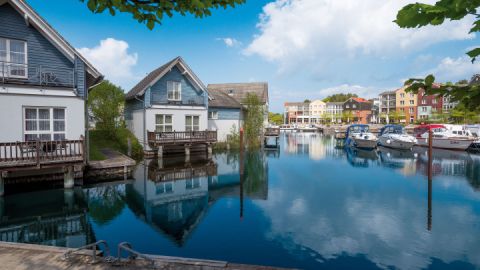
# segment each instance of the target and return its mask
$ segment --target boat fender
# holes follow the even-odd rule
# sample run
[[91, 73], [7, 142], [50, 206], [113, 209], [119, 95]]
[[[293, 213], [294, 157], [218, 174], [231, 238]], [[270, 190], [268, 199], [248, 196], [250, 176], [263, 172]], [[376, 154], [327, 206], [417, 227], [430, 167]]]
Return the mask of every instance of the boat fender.
[[391, 141], [389, 138], [386, 142], [387, 142], [388, 145], [389, 143], [390, 145]]

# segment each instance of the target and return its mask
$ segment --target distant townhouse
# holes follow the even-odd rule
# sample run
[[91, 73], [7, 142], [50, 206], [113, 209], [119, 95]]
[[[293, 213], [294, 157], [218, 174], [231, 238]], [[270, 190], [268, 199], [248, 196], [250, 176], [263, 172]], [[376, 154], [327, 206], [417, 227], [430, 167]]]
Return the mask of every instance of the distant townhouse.
[[417, 116], [417, 101], [418, 99], [417, 94], [410, 92], [408, 93], [404, 90], [408, 87], [404, 87], [400, 88], [395, 91], [396, 97], [396, 112], [401, 116], [399, 120], [400, 123], [408, 124], [412, 124], [416, 122]]
[[370, 116], [369, 123], [375, 124], [373, 123], [380, 123], [380, 99], [378, 98], [375, 98], [367, 100], [372, 103], [371, 118]]
[[249, 94], [255, 94], [263, 107], [264, 114], [263, 116], [264, 122], [264, 126], [268, 125], [269, 98], [268, 91], [268, 83], [264, 82], [253, 82], [251, 83], [233, 83], [211, 84], [208, 85], [208, 91], [212, 91], [221, 92], [231, 97], [241, 104], [243, 108], [247, 107], [246, 99]]
[[349, 119], [351, 123], [352, 122], [360, 124], [367, 124], [371, 121], [373, 104], [367, 100], [362, 98], [351, 98], [344, 102], [343, 105], [343, 112], [352, 112], [353, 119]]
[[[69, 160], [70, 164], [78, 159], [85, 158], [84, 148], [79, 147], [75, 150], [69, 149], [71, 141], [86, 137], [88, 115], [86, 109], [86, 103], [89, 89], [102, 80], [102, 75], [81, 55], [53, 28], [23, 0], [2, 0], [0, 4], [0, 125], [2, 126], [0, 134], [0, 142], [16, 142], [8, 146], [4, 144], [0, 149], [0, 161], [14, 161], [21, 156], [21, 161], [17, 159], [17, 166], [34, 165], [37, 169], [43, 166], [42, 162], [48, 162], [49, 166]], [[37, 145], [23, 142], [40, 141]], [[5, 165], [1, 162], [0, 167], [6, 171]], [[34, 158], [38, 155], [42, 155], [42, 158]], [[63, 156], [58, 157], [60, 150]]]
[[[144, 150], [151, 150], [153, 145], [161, 141], [166, 143], [174, 138], [173, 131], [183, 136], [180, 132], [189, 132], [194, 131], [196, 138], [188, 138], [189, 140], [199, 138], [204, 135], [200, 131], [206, 132], [208, 125], [208, 98], [207, 89], [202, 82], [181, 57], [177, 57], [172, 60], [152, 71], [136, 85], [126, 94], [125, 117], [127, 126], [135, 135], [144, 146]], [[178, 141], [180, 137], [175, 137]]]
[[418, 108], [417, 107], [418, 114], [418, 118], [420, 121], [425, 120], [431, 119], [433, 115], [437, 113], [441, 113], [443, 108], [443, 99], [441, 96], [435, 95], [426, 95], [424, 89], [419, 89], [418, 94], [417, 92], [418, 102], [417, 100]]
[[396, 111], [396, 95], [395, 91], [387, 91], [380, 94], [379, 97], [380, 104], [379, 105], [379, 113], [380, 121], [384, 122], [385, 123], [390, 123], [392, 119], [391, 120], [389, 114]]
[[284, 103], [286, 124], [309, 124], [310, 122], [310, 103], [308, 102], [287, 102], [285, 103]]
[[331, 123], [341, 123], [342, 121], [343, 106], [344, 102], [327, 102], [326, 105], [326, 117], [330, 119]]
[[228, 135], [232, 134], [234, 132], [239, 132], [239, 129], [243, 126], [244, 110], [243, 106], [235, 99], [222, 91], [217, 89], [211, 89], [209, 92], [208, 117], [208, 130], [218, 130], [218, 141], [225, 141], [228, 139]]
[[317, 124], [321, 123], [326, 112], [326, 103], [321, 100], [317, 99], [318, 100], [314, 100], [309, 103], [310, 119], [310, 123], [313, 124]]

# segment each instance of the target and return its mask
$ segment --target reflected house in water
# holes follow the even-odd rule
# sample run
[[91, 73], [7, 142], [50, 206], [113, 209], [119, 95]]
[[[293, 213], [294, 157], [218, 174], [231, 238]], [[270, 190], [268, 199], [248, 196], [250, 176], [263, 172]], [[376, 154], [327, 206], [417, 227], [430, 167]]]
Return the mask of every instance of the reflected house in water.
[[215, 155], [216, 164], [210, 159], [193, 157], [189, 163], [176, 159], [151, 160], [138, 167], [134, 174], [135, 180], [132, 184], [128, 184], [126, 188], [126, 200], [129, 207], [139, 216], [153, 227], [166, 234], [176, 243], [181, 246], [200, 222], [212, 204], [224, 197], [243, 197], [242, 190], [246, 197], [253, 199], [267, 199], [268, 183], [265, 155], [256, 153], [251, 155], [246, 154], [245, 171], [247, 176], [242, 188], [239, 173], [239, 155], [227, 153]]
[[[323, 137], [322, 135], [315, 133], [285, 133], [284, 137], [285, 143], [285, 152], [292, 154], [306, 154], [311, 158], [315, 160], [320, 160], [325, 158], [327, 153], [327, 146], [324, 142], [324, 138], [329, 140], [329, 137]], [[317, 138], [321, 137], [320, 140]]]
[[347, 161], [354, 167], [363, 167], [367, 168], [371, 165], [378, 163], [378, 156], [376, 151], [358, 149], [350, 147], [345, 147], [345, 152], [347, 157]]
[[0, 240], [2, 241], [71, 247], [76, 247], [91, 243], [96, 241], [91, 225], [87, 216], [87, 204], [84, 195], [80, 189], [74, 190], [52, 190], [39, 192], [34, 195], [27, 193], [9, 196], [7, 200], [1, 200], [1, 207], [2, 213], [0, 225]]

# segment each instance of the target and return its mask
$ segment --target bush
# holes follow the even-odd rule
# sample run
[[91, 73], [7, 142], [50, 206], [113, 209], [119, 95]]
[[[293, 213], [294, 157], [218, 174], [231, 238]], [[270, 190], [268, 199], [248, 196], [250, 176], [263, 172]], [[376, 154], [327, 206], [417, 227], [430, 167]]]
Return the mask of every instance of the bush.
[[[123, 128], [117, 128], [113, 134], [110, 132], [102, 130], [96, 130], [90, 131], [90, 160], [104, 160], [105, 158], [100, 151], [101, 149], [106, 148], [118, 151], [126, 155], [128, 151], [128, 139], [132, 140], [131, 141], [132, 147], [132, 157], [136, 160], [142, 159], [143, 155], [143, 148], [135, 136], [126, 128], [122, 127]], [[113, 138], [108, 137], [113, 135]]]

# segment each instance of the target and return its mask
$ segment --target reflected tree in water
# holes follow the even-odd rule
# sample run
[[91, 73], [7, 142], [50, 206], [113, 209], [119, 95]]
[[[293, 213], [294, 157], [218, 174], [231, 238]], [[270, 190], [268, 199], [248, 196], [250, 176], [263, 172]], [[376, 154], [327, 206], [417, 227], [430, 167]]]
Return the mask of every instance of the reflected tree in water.
[[92, 218], [97, 224], [102, 225], [106, 224], [117, 217], [121, 213], [125, 206], [125, 185], [119, 185], [111, 186], [102, 186], [89, 189], [84, 191], [88, 202], [89, 213]]

